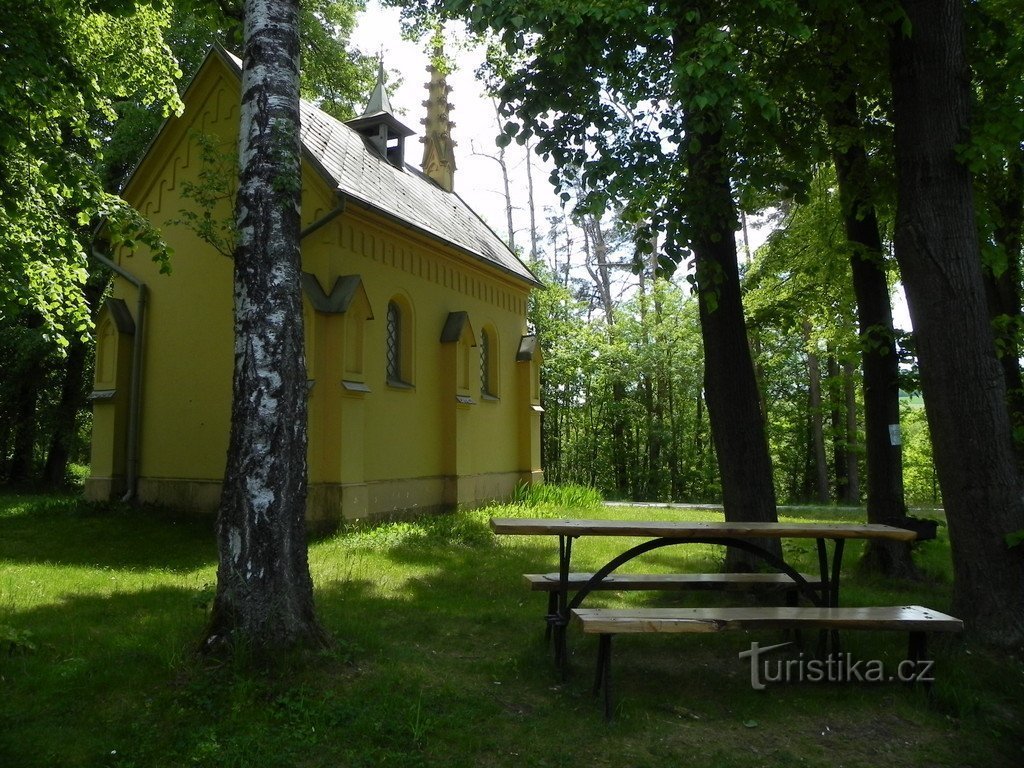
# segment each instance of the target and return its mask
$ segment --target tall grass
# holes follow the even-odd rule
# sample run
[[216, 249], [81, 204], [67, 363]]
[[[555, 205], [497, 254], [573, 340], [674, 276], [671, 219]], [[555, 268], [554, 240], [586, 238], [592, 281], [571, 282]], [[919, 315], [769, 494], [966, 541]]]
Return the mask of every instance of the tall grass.
[[564, 509], [586, 510], [594, 508], [602, 504], [603, 498], [599, 491], [592, 487], [570, 484], [561, 485], [547, 484], [521, 484], [515, 489], [512, 499], [513, 504], [525, 507], [560, 507]]

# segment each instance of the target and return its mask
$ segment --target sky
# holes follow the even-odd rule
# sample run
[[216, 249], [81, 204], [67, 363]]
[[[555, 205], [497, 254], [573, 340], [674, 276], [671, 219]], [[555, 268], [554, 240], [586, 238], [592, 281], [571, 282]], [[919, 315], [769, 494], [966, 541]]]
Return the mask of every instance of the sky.
[[[483, 61], [482, 51], [459, 52], [455, 62], [457, 70], [448, 76], [448, 84], [453, 90], [448, 100], [455, 106], [451, 114], [456, 157], [455, 190], [504, 240], [507, 232], [505, 206], [500, 169], [496, 161], [480, 154], [497, 155], [494, 138], [500, 133], [493, 105], [472, 73]], [[365, 54], [382, 53], [386, 69], [400, 71], [403, 82], [397, 89], [388, 88], [390, 100], [398, 118], [418, 134], [407, 139], [406, 152], [407, 161], [418, 166], [422, 155], [422, 145], [419, 141], [423, 128], [420, 121], [426, 115], [422, 103], [427, 97], [427, 58], [422, 44], [402, 40], [398, 9], [381, 7], [375, 0], [369, 0], [351, 40]], [[529, 222], [525, 150], [514, 143], [507, 150], [506, 162], [510, 173], [517, 245], [529, 247]], [[557, 209], [558, 202], [547, 180], [550, 170], [545, 170], [541, 159], [535, 156], [532, 161], [535, 195], [538, 205]], [[538, 227], [544, 221], [538, 210]]]
[[[459, 51], [455, 58], [456, 70], [447, 77], [452, 92], [449, 98], [454, 107], [451, 114], [456, 158], [455, 191], [503, 238], [507, 239], [506, 212], [500, 168], [495, 160], [484, 155], [496, 156], [495, 138], [500, 132], [493, 104], [473, 74], [484, 59], [481, 50]], [[386, 69], [399, 71], [402, 79], [400, 87], [387, 89], [397, 117], [418, 133], [407, 140], [406, 158], [418, 166], [422, 153], [420, 119], [426, 116], [422, 102], [427, 98], [428, 62], [424, 44], [402, 40], [399, 9], [382, 7], [377, 0], [368, 0], [365, 12], [360, 17], [351, 41], [365, 54], [382, 54]], [[524, 253], [529, 251], [529, 218], [525, 150], [513, 142], [507, 149], [506, 162], [509, 170], [516, 244]], [[560, 211], [560, 204], [547, 179], [551, 169], [535, 154], [532, 160], [537, 223], [543, 243], [547, 233], [546, 215]], [[897, 288], [894, 297], [894, 316], [898, 327], [911, 328], [902, 288]], [[771, 231], [767, 228], [749, 228], [748, 235], [752, 249], [759, 247]], [[742, 248], [741, 234], [736, 235]]]

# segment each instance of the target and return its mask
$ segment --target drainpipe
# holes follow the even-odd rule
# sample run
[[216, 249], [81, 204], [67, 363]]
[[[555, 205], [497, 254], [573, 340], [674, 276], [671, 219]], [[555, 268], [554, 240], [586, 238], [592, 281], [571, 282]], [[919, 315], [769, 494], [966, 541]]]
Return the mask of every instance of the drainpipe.
[[129, 416], [126, 452], [126, 475], [127, 489], [122, 502], [132, 502], [136, 499], [139, 469], [139, 458], [142, 375], [142, 362], [144, 339], [146, 299], [148, 290], [146, 284], [114, 262], [93, 246], [92, 253], [97, 260], [136, 287], [138, 296], [132, 354], [129, 401]]
[[[130, 383], [128, 437], [126, 451], [126, 476], [127, 489], [122, 502], [132, 502], [136, 499], [139, 470], [139, 458], [142, 380], [142, 360], [144, 344], [145, 312], [148, 288], [146, 284], [116, 263], [93, 246], [92, 251], [94, 258], [136, 287], [138, 295], [132, 354], [132, 362]], [[337, 207], [328, 212], [320, 219], [309, 226], [300, 233], [300, 240], [319, 229], [344, 212], [345, 208], [344, 196], [339, 195], [340, 199]]]
[[299, 238], [300, 242], [309, 235], [321, 228], [327, 224], [345, 211], [345, 198], [343, 194], [339, 192], [338, 194], [339, 202], [337, 206], [325, 214], [318, 220], [312, 223], [300, 232]]

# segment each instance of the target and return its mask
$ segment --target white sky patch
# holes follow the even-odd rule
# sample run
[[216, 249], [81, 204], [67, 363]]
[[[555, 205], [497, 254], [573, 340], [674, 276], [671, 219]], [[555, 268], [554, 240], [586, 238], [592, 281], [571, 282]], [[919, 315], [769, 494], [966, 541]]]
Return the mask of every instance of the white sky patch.
[[[448, 99], [454, 106], [451, 115], [456, 159], [455, 190], [504, 240], [506, 236], [506, 215], [500, 170], [494, 160], [473, 153], [496, 155], [495, 139], [500, 132], [491, 101], [473, 75], [484, 59], [483, 50], [460, 51], [448, 43], [446, 53], [455, 59], [456, 69], [446, 80], [453, 90]], [[389, 98], [398, 118], [417, 134], [406, 139], [406, 162], [418, 167], [422, 156], [423, 125], [419, 121], [427, 115], [422, 102], [427, 99], [428, 63], [424, 44], [402, 40], [398, 9], [381, 7], [376, 0], [369, 0], [366, 11], [360, 15], [351, 41], [364, 53], [370, 55], [383, 54], [386, 70], [399, 70], [404, 81], [398, 89], [388, 86]], [[506, 161], [509, 167], [513, 214], [517, 246], [529, 253], [529, 220], [525, 149], [514, 142], [507, 148]], [[538, 226], [543, 239], [547, 233], [544, 209], [559, 210], [560, 204], [547, 180], [551, 167], [534, 154], [532, 165]], [[361, 111], [365, 104], [357, 104], [357, 111]]]

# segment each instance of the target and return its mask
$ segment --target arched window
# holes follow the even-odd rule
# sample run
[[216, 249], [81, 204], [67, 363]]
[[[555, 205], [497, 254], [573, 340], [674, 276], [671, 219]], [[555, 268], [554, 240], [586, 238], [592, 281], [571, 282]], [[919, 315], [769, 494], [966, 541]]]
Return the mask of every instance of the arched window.
[[388, 303], [386, 319], [386, 380], [388, 385], [400, 388], [411, 388], [414, 382], [413, 315], [410, 303], [403, 295], [394, 295]]
[[496, 334], [491, 326], [481, 329], [480, 340], [480, 370], [481, 396], [487, 398], [497, 398], [499, 389], [498, 355]]
[[490, 363], [489, 359], [490, 353], [490, 335], [485, 328], [481, 333], [480, 346], [480, 363], [481, 395], [493, 395], [491, 386], [490, 375]]
[[387, 378], [390, 383], [403, 383], [402, 356], [402, 310], [394, 300], [388, 303], [387, 316], [387, 337], [386, 342]]

